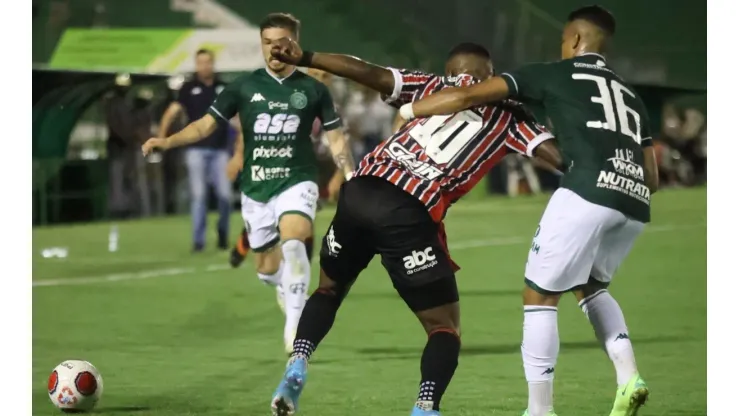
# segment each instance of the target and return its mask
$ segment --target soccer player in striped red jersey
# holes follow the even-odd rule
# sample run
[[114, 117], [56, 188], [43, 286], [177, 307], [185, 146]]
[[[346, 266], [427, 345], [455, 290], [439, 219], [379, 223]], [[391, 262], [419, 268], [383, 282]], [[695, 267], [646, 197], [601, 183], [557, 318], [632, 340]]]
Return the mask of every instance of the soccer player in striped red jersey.
[[[360, 273], [378, 253], [397, 291], [427, 331], [428, 339], [421, 360], [421, 380], [417, 400], [411, 412], [412, 416], [439, 416], [440, 401], [455, 372], [460, 349], [459, 297], [455, 277], [456, 266], [449, 256], [442, 222], [448, 208], [471, 189], [491, 168], [510, 152], [540, 157], [553, 166], [561, 165], [560, 155], [552, 140], [553, 136], [533, 120], [519, 103], [508, 101], [451, 114], [410, 121], [364, 158], [350, 180], [343, 185], [335, 215], [322, 243], [320, 262], [321, 270], [319, 287], [308, 300], [299, 323], [293, 354], [272, 401], [273, 415], [294, 415], [305, 380], [308, 361], [319, 343], [329, 331], [342, 301]], [[447, 87], [469, 85], [493, 75], [493, 67], [487, 50], [479, 45], [467, 43], [459, 45], [451, 51], [446, 64], [446, 76], [381, 67], [344, 55], [305, 52], [292, 40], [284, 39], [271, 50], [272, 55], [283, 62], [316, 68], [356, 81], [382, 93], [389, 104], [397, 107], [422, 98]]]

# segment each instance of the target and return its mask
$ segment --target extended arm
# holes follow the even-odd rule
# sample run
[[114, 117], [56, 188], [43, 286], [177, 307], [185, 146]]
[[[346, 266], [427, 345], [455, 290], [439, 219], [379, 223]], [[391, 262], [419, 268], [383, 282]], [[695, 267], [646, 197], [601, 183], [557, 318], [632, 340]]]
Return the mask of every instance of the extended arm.
[[499, 77], [495, 77], [467, 87], [457, 88], [446, 88], [421, 100], [406, 104], [400, 108], [400, 113], [403, 118], [408, 120], [417, 117], [429, 117], [435, 115], [444, 115], [451, 114], [462, 111], [466, 109], [505, 99], [509, 96], [509, 88], [503, 78]]
[[166, 137], [169, 130], [173, 122], [183, 109], [182, 105], [178, 101], [173, 101], [168, 107], [162, 117], [159, 128], [157, 137]]
[[285, 38], [278, 41], [270, 52], [276, 59], [290, 64], [320, 69], [338, 76], [350, 79], [389, 96], [393, 93], [395, 85], [395, 78], [391, 70], [374, 64], [369, 63], [348, 55], [304, 52], [296, 42], [290, 39]]
[[142, 151], [145, 156], [149, 154], [153, 149], [157, 148], [162, 150], [166, 150], [177, 147], [185, 146], [199, 141], [205, 138], [214, 132], [217, 127], [217, 121], [212, 115], [206, 114], [205, 116], [189, 124], [179, 132], [172, 135], [164, 139], [160, 138], [150, 138], [142, 147]]

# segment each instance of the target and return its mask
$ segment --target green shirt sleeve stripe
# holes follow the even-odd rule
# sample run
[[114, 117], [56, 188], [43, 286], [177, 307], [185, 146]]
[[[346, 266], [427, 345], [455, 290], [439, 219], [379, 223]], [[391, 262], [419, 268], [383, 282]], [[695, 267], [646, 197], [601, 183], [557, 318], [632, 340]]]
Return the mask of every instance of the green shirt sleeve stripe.
[[229, 120], [224, 117], [214, 106], [211, 106], [209, 109], [210, 111], [219, 117], [223, 120], [228, 122]]
[[519, 94], [519, 90], [518, 85], [516, 81], [512, 75], [508, 73], [503, 73], [501, 76], [505, 81], [506, 82], [510, 92], [510, 95], [517, 95]]

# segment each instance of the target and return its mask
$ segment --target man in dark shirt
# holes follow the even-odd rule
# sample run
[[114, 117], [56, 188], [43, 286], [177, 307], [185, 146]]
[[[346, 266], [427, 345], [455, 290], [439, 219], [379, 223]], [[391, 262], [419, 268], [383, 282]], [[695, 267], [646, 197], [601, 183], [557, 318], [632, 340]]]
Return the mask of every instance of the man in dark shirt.
[[[228, 249], [228, 237], [231, 191], [231, 185], [226, 173], [226, 168], [229, 158], [228, 149], [228, 124], [222, 124], [207, 138], [190, 146], [185, 153], [191, 197], [191, 213], [193, 228], [193, 251], [202, 251], [205, 245], [206, 216], [207, 208], [207, 183], [209, 182], [215, 189], [218, 200], [219, 217], [218, 224], [218, 248]], [[202, 49], [197, 52], [195, 57], [196, 71], [193, 78], [182, 85], [176, 101], [172, 102], [162, 118], [158, 137], [167, 137], [169, 128], [180, 113], [184, 111], [190, 121], [198, 120], [206, 114], [210, 106], [225, 85], [214, 73], [214, 54], [210, 51]]]

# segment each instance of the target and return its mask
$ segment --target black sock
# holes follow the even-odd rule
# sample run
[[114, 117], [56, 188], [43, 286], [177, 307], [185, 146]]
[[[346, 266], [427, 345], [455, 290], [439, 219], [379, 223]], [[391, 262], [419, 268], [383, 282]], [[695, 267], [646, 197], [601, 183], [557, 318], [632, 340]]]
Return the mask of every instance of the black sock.
[[314, 250], [314, 237], [309, 237], [309, 238], [305, 240], [304, 245], [305, 243], [306, 252], [310, 263], [311, 261], [313, 256]]
[[328, 333], [333, 325], [338, 310], [341, 303], [340, 297], [333, 293], [329, 293], [322, 291], [316, 291], [309, 298], [302, 312], [297, 331], [294, 343], [292, 356], [302, 355], [308, 360], [323, 339]]
[[439, 410], [441, 399], [453, 376], [457, 367], [461, 343], [459, 337], [453, 333], [440, 331], [441, 332], [434, 332], [430, 335], [421, 359], [421, 380], [417, 402], [417, 406], [422, 407], [423, 402], [432, 402], [432, 410]]

